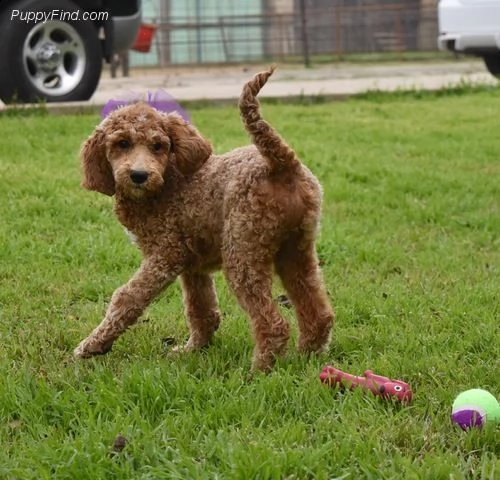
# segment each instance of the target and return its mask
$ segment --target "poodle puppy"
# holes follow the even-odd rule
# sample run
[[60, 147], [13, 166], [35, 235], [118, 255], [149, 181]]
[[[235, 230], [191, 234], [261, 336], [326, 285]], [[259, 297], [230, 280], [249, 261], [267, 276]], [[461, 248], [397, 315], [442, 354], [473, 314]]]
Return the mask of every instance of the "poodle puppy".
[[103, 321], [75, 350], [75, 356], [84, 358], [108, 352], [117, 338], [136, 321], [151, 301], [180, 276], [190, 336], [183, 349], [192, 350], [207, 346], [219, 326], [220, 316], [211, 271], [221, 268], [239, 303], [249, 316], [255, 340], [252, 370], [267, 370], [273, 367], [276, 356], [284, 352], [289, 338], [289, 324], [280, 313], [272, 297], [273, 270], [278, 274], [296, 311], [299, 330], [298, 350], [302, 352], [321, 352], [327, 347], [334, 318], [323, 283], [315, 248], [315, 240], [320, 217], [322, 190], [317, 180], [274, 129], [261, 116], [257, 95], [273, 72], [273, 68], [257, 75], [245, 84], [239, 102], [241, 118], [254, 144], [220, 155], [213, 155], [210, 143], [192, 126], [175, 113], [164, 114], [144, 103], [135, 103], [112, 112], [82, 145], [81, 156], [84, 188], [115, 197], [115, 214], [124, 227], [132, 233], [143, 255], [141, 266], [128, 282], [114, 292]]

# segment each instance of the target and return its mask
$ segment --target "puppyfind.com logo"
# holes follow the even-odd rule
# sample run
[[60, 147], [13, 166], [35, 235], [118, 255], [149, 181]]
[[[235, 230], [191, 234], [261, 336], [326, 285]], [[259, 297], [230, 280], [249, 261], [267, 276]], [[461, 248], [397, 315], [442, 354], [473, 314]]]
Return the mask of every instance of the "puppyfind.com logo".
[[99, 11], [71, 10], [55, 9], [44, 11], [13, 9], [11, 13], [11, 21], [26, 23], [45, 23], [49, 21], [61, 21], [65, 22], [86, 21], [106, 21], [108, 18], [108, 12]]

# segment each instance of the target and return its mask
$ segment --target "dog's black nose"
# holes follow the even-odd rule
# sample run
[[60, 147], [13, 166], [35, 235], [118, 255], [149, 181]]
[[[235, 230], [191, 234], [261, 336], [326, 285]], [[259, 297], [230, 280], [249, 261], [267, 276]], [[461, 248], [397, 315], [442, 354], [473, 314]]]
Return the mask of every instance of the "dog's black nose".
[[132, 181], [136, 184], [143, 184], [148, 178], [148, 172], [140, 170], [132, 170], [130, 173], [130, 177]]

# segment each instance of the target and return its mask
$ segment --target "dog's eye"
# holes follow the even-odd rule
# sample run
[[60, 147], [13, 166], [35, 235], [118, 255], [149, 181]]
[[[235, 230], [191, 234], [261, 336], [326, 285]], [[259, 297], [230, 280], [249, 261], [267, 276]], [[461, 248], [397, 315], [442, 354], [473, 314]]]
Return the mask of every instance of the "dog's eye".
[[157, 142], [152, 145], [152, 149], [156, 152], [159, 152], [162, 148], [163, 147], [162, 143], [158, 142]]
[[130, 142], [127, 140], [121, 139], [123, 140], [118, 141], [117, 144], [119, 148], [124, 149], [128, 149], [130, 146]]

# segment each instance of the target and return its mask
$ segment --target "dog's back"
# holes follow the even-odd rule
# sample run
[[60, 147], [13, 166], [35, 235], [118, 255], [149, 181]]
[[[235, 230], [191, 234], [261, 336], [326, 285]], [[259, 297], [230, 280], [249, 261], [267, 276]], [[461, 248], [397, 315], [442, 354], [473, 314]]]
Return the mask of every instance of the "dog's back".
[[[257, 74], [243, 86], [239, 102], [240, 114], [245, 128], [250, 135], [253, 144], [219, 155], [213, 155], [193, 177], [185, 193], [188, 197], [196, 195], [198, 208], [194, 209], [195, 216], [185, 228], [216, 230], [222, 238], [225, 222], [236, 211], [241, 218], [248, 216], [253, 217], [251, 210], [259, 212], [260, 220], [252, 219], [256, 228], [266, 229], [266, 223], [272, 219], [277, 236], [274, 241], [281, 242], [279, 231], [285, 232], [296, 228], [300, 229], [306, 225], [308, 230], [315, 229], [319, 221], [321, 207], [322, 189], [317, 179], [306, 166], [301, 163], [293, 150], [277, 132], [261, 115], [258, 94], [274, 71], [274, 66], [268, 70]], [[191, 203], [187, 198], [182, 200], [183, 205]], [[218, 209], [213, 208], [214, 203], [220, 205]]]

